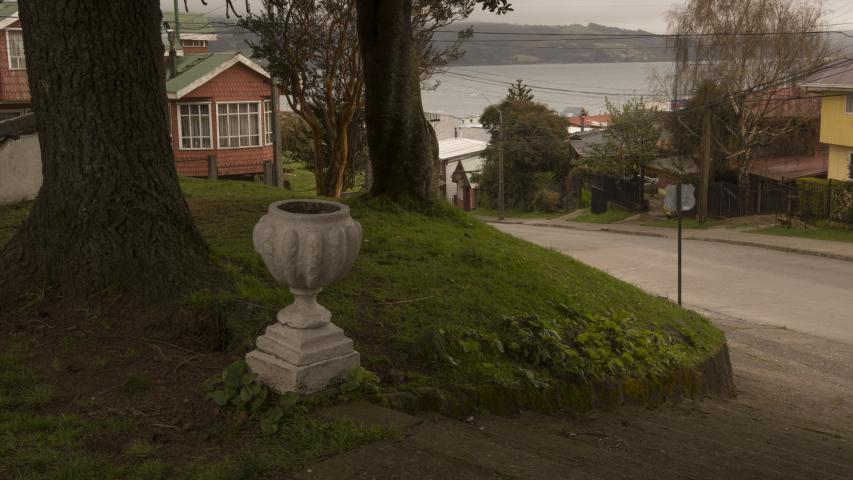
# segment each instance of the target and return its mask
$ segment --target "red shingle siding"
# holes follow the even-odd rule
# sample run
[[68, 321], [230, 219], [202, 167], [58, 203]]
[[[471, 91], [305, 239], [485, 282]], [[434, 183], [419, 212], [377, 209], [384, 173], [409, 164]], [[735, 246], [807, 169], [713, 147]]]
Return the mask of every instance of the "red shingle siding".
[[[8, 49], [6, 31], [2, 30], [0, 34], [0, 66], [0, 102], [19, 102], [29, 104], [31, 100], [28, 84], [26, 70], [12, 70], [9, 68]], [[16, 22], [6, 28], [20, 28], [20, 22]]]
[[259, 100], [270, 97], [270, 84], [268, 80], [258, 73], [242, 64], [236, 64], [216, 77], [184, 97], [186, 98], [215, 98], [221, 101]]
[[[191, 176], [207, 176], [207, 158], [210, 154], [217, 156], [219, 176], [263, 173], [263, 162], [272, 160], [272, 145], [264, 145], [266, 127], [263, 106], [263, 100], [270, 98], [270, 82], [264, 77], [243, 65], [237, 64], [198, 88], [178, 101], [170, 100], [170, 116], [177, 171], [180, 175]], [[216, 103], [233, 101], [260, 102], [261, 142], [263, 146], [231, 149], [218, 149]], [[214, 148], [209, 150], [182, 150], [179, 148], [177, 103], [210, 102], [212, 117], [212, 143]]]
[[183, 46], [182, 48], [185, 54], [204, 54], [208, 53], [208, 48], [207, 46], [201, 47], [195, 47]]

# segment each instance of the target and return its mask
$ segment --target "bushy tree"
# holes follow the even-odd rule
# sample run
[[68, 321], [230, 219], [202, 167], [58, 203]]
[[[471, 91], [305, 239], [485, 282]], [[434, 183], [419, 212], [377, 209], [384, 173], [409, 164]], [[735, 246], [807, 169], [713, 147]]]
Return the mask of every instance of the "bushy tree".
[[[240, 24], [258, 35], [259, 40], [251, 44], [254, 56], [266, 60], [270, 71], [282, 85], [284, 95], [290, 108], [301, 117], [310, 130], [314, 157], [311, 162], [315, 175], [317, 192], [322, 195], [340, 197], [346, 187], [352, 183], [353, 161], [363, 156], [366, 148], [363, 141], [354, 145], [352, 140], [366, 139], [363, 131], [364, 77], [356, 25], [355, 3], [351, 0], [263, 0], [263, 10], [244, 17]], [[448, 63], [464, 54], [462, 44], [471, 34], [470, 30], [461, 31], [456, 42], [438, 48], [431, 42], [434, 31], [466, 17], [473, 11], [476, 0], [412, 0], [411, 25], [419, 78], [423, 84], [435, 73], [443, 70]], [[352, 147], [364, 147], [357, 151]]]
[[590, 153], [578, 162], [586, 170], [617, 175], [638, 174], [641, 169], [658, 156], [658, 144], [661, 134], [661, 118], [656, 109], [648, 107], [642, 98], [628, 100], [620, 107], [607, 100], [606, 104], [610, 119], [610, 124], [603, 134], [605, 141], [593, 147]]
[[[507, 206], [530, 210], [543, 209], [545, 203], [557, 203], [547, 198], [557, 195], [553, 190], [560, 190], [554, 186], [569, 172], [569, 136], [564, 120], [542, 103], [505, 99], [497, 108], [490, 106], [483, 112], [480, 121], [491, 134], [491, 142], [485, 153], [486, 158], [480, 179], [480, 188], [488, 202], [495, 203], [498, 193], [498, 152], [501, 142], [501, 126], [499, 108], [503, 115], [503, 127], [505, 131], [504, 158], [505, 202]], [[549, 196], [548, 191], [555, 193]]]
[[508, 90], [507, 100], [527, 102], [533, 101], [534, 97], [532, 90], [524, 83], [522, 79], [518, 79], [515, 83], [511, 84]]
[[669, 29], [676, 52], [675, 71], [670, 82], [673, 98], [694, 97], [703, 83], [710, 80], [723, 94], [718, 100], [727, 104], [726, 109], [733, 116], [718, 124], [728, 130], [722, 138], [713, 138], [718, 148], [725, 153], [725, 158], [737, 164], [741, 186], [745, 189], [748, 179], [748, 166], [758, 149], [773, 139], [789, 134], [795, 123], [768, 121], [775, 115], [777, 103], [784, 100], [784, 93], [779, 89], [789, 86], [823, 66], [834, 54], [826, 35], [812, 34], [822, 29], [824, 21], [822, 2], [808, 2], [796, 0], [686, 0], [669, 11]]

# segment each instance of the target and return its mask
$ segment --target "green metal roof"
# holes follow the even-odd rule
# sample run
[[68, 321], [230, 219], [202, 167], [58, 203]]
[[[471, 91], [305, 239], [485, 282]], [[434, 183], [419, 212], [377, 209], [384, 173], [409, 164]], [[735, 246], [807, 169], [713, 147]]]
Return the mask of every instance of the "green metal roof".
[[[178, 20], [182, 37], [187, 34], [216, 34], [216, 28], [204, 14], [189, 12], [178, 12]], [[175, 21], [174, 12], [170, 11], [163, 11], [162, 13], [164, 22], [168, 22], [171, 26]]]
[[2, 2], [0, 5], [0, 20], [4, 19], [18, 12], [18, 7], [17, 2]]
[[166, 81], [166, 89], [168, 93], [175, 93], [215, 70], [218, 67], [238, 54], [237, 52], [226, 52], [222, 53], [194, 54], [177, 57], [176, 64], [177, 76]]

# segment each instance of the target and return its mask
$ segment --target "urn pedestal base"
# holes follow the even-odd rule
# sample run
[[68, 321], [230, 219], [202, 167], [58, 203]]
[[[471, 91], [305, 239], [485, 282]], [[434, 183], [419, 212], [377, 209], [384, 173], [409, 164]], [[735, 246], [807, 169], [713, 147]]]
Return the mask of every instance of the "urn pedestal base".
[[299, 329], [278, 323], [267, 328], [265, 334], [257, 339], [257, 349], [246, 355], [246, 361], [251, 371], [258, 375], [259, 380], [279, 393], [292, 392], [306, 394], [323, 390], [331, 380], [341, 376], [351, 369], [360, 366], [360, 355], [352, 348], [352, 340], [346, 337], [341, 329], [330, 322], [320, 328]]

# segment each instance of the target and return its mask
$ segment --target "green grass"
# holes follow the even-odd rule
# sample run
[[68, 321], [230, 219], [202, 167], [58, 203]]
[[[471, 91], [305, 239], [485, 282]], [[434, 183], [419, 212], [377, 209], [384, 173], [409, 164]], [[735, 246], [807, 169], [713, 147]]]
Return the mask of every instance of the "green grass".
[[283, 163], [283, 178], [290, 184], [292, 193], [297, 196], [313, 196], [316, 190], [316, 185], [314, 173], [310, 170], [306, 168], [304, 164], [297, 162]]
[[[517, 209], [505, 209], [505, 218], [522, 219], [550, 219], [557, 218], [566, 214], [563, 212], [551, 212], [525, 211]], [[489, 217], [498, 218], [498, 211], [494, 209], [480, 207], [470, 212], [472, 216], [484, 217]]]
[[636, 212], [631, 212], [615, 206], [609, 205], [607, 211], [601, 214], [594, 214], [590, 213], [573, 218], [570, 221], [599, 224], [608, 224], [624, 220], [632, 216], [636, 215]]
[[12, 236], [20, 224], [26, 217], [33, 202], [24, 202], [10, 205], [0, 206], [0, 246], [4, 245]]
[[[687, 229], [707, 229], [712, 227], [719, 222], [713, 221], [705, 221], [704, 223], [700, 223], [694, 218], [682, 218], [682, 228]], [[641, 225], [646, 226], [668, 228], [677, 228], [678, 224], [677, 218], [672, 218], [665, 220], [661, 220], [646, 222]]]
[[[351, 274], [322, 292], [319, 301], [333, 312], [335, 322], [352, 336], [367, 368], [380, 371], [392, 368], [408, 371], [419, 382], [429, 384], [485, 382], [516, 382], [521, 368], [548, 375], [547, 368], [491, 351], [460, 352], [465, 336], [498, 331], [505, 327], [505, 316], [536, 315], [544, 319], [564, 318], [559, 302], [595, 317], [591, 322], [606, 322], [602, 318], [631, 319], [630, 326], [640, 331], [665, 332], [668, 353], [674, 353], [685, 365], [698, 361], [721, 346], [724, 337], [703, 318], [551, 250], [545, 249], [501, 233], [448, 205], [419, 213], [396, 205], [356, 197], [348, 200], [354, 217], [364, 226], [364, 244]], [[235, 336], [232, 348], [241, 352], [253, 348], [253, 340], [270, 322], [277, 310], [292, 300], [289, 291], [275, 284], [251, 246], [251, 230], [271, 201], [290, 197], [289, 193], [249, 183], [184, 180], [182, 184], [198, 225], [237, 284], [237, 300], [257, 306], [251, 315], [232, 316], [229, 327]], [[641, 375], [658, 364], [657, 351], [644, 360], [628, 361], [624, 373]], [[435, 345], [455, 361], [436, 360]], [[230, 301], [197, 297], [200, 304]], [[593, 330], [588, 325], [566, 327]]]
[[[306, 415], [295, 417], [275, 436], [252, 433], [241, 446], [216, 463], [175, 467], [157, 458], [162, 449], [147, 439], [133, 437], [137, 421], [128, 417], [84, 417], [66, 414], [46, 413], [43, 409], [52, 399], [52, 388], [26, 367], [23, 356], [0, 352], [0, 478], [28, 479], [109, 480], [129, 479], [150, 480], [182, 479], [187, 480], [215, 480], [276, 478], [283, 473], [310, 462], [390, 435], [385, 429], [355, 424], [351, 421], [317, 419]], [[110, 457], [88, 449], [89, 442], [103, 436], [114, 443], [117, 435], [130, 436], [118, 457]], [[200, 426], [199, 438], [210, 436], [214, 440], [239, 434], [233, 425], [213, 419], [210, 425]]]
[[[430, 385], [496, 383], [506, 384], [553, 379], [580, 382], [609, 377], [643, 377], [661, 374], [668, 369], [694, 365], [722, 347], [724, 335], [700, 315], [682, 309], [561, 254], [506, 235], [447, 205], [420, 212], [385, 202], [357, 197], [348, 199], [353, 217], [364, 225], [364, 242], [352, 272], [320, 294], [319, 301], [333, 312], [333, 320], [351, 336], [366, 368], [382, 373], [393, 369], [405, 372], [409, 385]], [[87, 452], [84, 440], [117, 429], [112, 421], [45, 415], [38, 409], [51, 401], [51, 393], [26, 369], [7, 359], [0, 369], [0, 478], [262, 478], [387, 435], [382, 431], [346, 422], [299, 418], [272, 439], [258, 435], [220, 463], [177, 468], [164, 463], [145, 445], [125, 445], [123, 459], [105, 458]], [[273, 320], [276, 311], [293, 299], [287, 289], [276, 284], [252, 248], [252, 228], [272, 201], [304, 195], [252, 183], [182, 179], [181, 184], [199, 228], [210, 244], [217, 260], [234, 280], [234, 292], [198, 292], [186, 301], [190, 308], [226, 310], [231, 352], [238, 355], [254, 348], [254, 340]], [[0, 211], [0, 225], [12, 225], [26, 214], [15, 208]], [[127, 393], [146, 387], [144, 379], [131, 380], [128, 372]], [[209, 426], [213, 436], [234, 434], [225, 426]]]
[[817, 226], [804, 229], [799, 228], [779, 227], [771, 227], [763, 229], [751, 231], [750, 233], [754, 233], [768, 235], [795, 237], [811, 239], [845, 242], [853, 243], [853, 228], [835, 227], [826, 226], [824, 223]]

